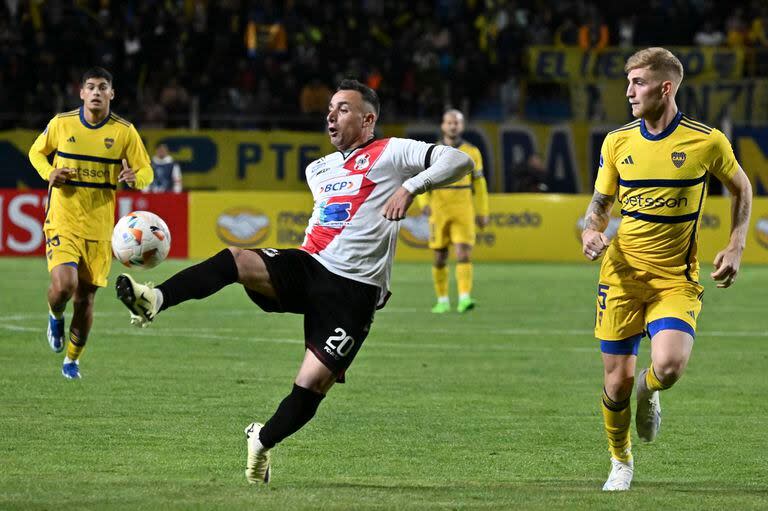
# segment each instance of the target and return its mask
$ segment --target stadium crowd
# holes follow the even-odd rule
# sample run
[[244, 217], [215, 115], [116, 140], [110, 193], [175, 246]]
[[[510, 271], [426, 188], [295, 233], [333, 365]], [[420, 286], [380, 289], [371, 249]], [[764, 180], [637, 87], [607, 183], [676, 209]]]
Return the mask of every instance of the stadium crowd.
[[[501, 119], [524, 114], [520, 99], [525, 89], [525, 48], [530, 45], [553, 45], [600, 49], [608, 45], [622, 46], [677, 45], [746, 46], [763, 56], [757, 62], [768, 61], [768, 5], [762, 0], [729, 3], [710, 0], [649, 0], [632, 15], [621, 2], [573, 0], [546, 2], [527, 0], [347, 0], [336, 4], [315, 0], [274, 1], [234, 0], [4, 0], [0, 5], [0, 128], [38, 127], [56, 111], [79, 106], [79, 74], [90, 65], [103, 65], [116, 76], [116, 108], [141, 127], [188, 127], [192, 109], [203, 127], [315, 127], [318, 112], [325, 111], [330, 90], [342, 77], [356, 76], [381, 93], [385, 119], [436, 119], [447, 105], [468, 110], [473, 117]], [[752, 74], [768, 75], [768, 65], [747, 67]]]

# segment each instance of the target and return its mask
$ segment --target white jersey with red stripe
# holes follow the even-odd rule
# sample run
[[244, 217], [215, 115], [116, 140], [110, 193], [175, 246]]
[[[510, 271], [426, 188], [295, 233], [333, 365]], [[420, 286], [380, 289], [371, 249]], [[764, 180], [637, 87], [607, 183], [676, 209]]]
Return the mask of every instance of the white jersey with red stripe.
[[314, 198], [314, 207], [301, 248], [310, 254], [331, 272], [353, 280], [378, 286], [381, 290], [380, 303], [386, 299], [400, 222], [386, 220], [382, 214], [382, 208], [390, 197], [409, 179], [427, 168], [434, 145], [408, 139], [386, 138], [376, 139], [345, 154], [338, 151], [314, 161], [306, 169], [306, 179]]

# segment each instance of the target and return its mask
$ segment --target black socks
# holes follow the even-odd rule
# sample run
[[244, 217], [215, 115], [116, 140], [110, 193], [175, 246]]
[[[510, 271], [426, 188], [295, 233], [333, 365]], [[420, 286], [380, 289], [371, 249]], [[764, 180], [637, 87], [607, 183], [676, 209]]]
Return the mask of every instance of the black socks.
[[234, 257], [229, 249], [225, 249], [210, 258], [198, 264], [185, 269], [171, 277], [157, 287], [163, 294], [163, 300], [160, 309], [161, 311], [191, 299], [200, 299], [210, 296], [229, 284], [237, 282], [238, 276], [238, 270]]
[[312, 419], [315, 414], [320, 403], [325, 396], [298, 386], [294, 384], [292, 391], [280, 404], [274, 415], [268, 420], [260, 432], [259, 439], [262, 445], [267, 448], [271, 448], [276, 444], [296, 432]]

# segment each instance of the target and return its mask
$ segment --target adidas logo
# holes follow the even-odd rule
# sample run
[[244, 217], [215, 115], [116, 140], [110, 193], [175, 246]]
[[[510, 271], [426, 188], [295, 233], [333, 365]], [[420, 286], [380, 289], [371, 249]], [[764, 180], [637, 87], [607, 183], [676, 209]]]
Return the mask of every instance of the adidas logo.
[[76, 142], [75, 138], [76, 137], [72, 136], [68, 139], [67, 138], [67, 142], [74, 143]]
[[626, 164], [633, 165], [634, 163], [634, 162], [631, 155], [621, 161], [621, 164]]

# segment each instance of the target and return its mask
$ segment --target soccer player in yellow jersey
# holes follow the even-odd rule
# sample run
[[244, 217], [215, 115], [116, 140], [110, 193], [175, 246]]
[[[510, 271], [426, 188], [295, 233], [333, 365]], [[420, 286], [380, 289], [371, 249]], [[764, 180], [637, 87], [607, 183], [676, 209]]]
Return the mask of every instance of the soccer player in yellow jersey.
[[[627, 96], [636, 120], [608, 134], [603, 143], [594, 195], [587, 210], [582, 238], [584, 255], [591, 260], [603, 257], [597, 291], [595, 336], [600, 340], [604, 370], [602, 409], [613, 467], [603, 491], [629, 490], [634, 469], [630, 438], [631, 401], [639, 342], [646, 333], [651, 340], [651, 365], [638, 374], [636, 386], [636, 426], [638, 436], [645, 441], [653, 441], [661, 424], [659, 392], [669, 388], [682, 376], [692, 350], [703, 290], [698, 281], [697, 239], [710, 173], [720, 180], [731, 193], [732, 211], [730, 243], [715, 256], [712, 277], [721, 289], [732, 285], [738, 273], [749, 222], [752, 189], [749, 180], [736, 159], [725, 135], [679, 112], [674, 98], [683, 77], [683, 66], [671, 52], [662, 48], [648, 48], [631, 55], [625, 66], [628, 78]], [[604, 233], [616, 195], [621, 203], [622, 222], [612, 242]]]
[[61, 373], [69, 379], [80, 378], [79, 360], [93, 322], [94, 297], [98, 288], [106, 286], [112, 257], [110, 241], [114, 221], [116, 185], [121, 182], [139, 190], [149, 185], [153, 178], [150, 159], [134, 126], [110, 111], [110, 103], [115, 94], [110, 72], [98, 67], [89, 70], [83, 75], [80, 94], [83, 104], [80, 109], [56, 115], [30, 148], [29, 159], [44, 180], [49, 182], [48, 201], [44, 226], [47, 262], [51, 280], [48, 292], [49, 318], [47, 335], [50, 346], [57, 353], [65, 348], [64, 313], [68, 300], [73, 299], [73, 311], [66, 354]]
[[449, 244], [454, 244], [456, 253], [456, 278], [458, 290], [458, 312], [464, 313], [474, 308], [475, 303], [471, 296], [473, 280], [473, 269], [471, 259], [472, 249], [475, 242], [475, 224], [482, 229], [488, 224], [489, 218], [488, 196], [486, 183], [483, 173], [482, 157], [478, 148], [462, 139], [464, 128], [464, 116], [459, 110], [451, 109], [444, 113], [441, 128], [443, 144], [456, 148], [470, 156], [476, 166], [474, 172], [448, 186], [443, 187], [417, 197], [419, 204], [425, 213], [429, 215], [430, 231], [429, 247], [435, 252], [432, 273], [437, 302], [432, 309], [432, 313], [445, 313], [450, 310], [449, 289], [449, 278], [447, 264]]

